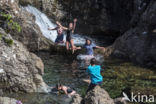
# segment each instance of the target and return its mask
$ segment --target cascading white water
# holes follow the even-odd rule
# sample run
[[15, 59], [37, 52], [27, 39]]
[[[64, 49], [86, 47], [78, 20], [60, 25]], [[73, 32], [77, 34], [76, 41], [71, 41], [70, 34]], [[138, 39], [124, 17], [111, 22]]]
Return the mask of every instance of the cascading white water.
[[30, 6], [24, 7], [27, 11], [31, 13], [36, 17], [36, 21], [35, 21], [38, 26], [39, 26], [41, 31], [44, 36], [54, 42], [57, 36], [57, 32], [55, 31], [49, 31], [48, 28], [54, 28], [57, 26], [51, 22], [45, 14], [41, 12], [37, 9], [36, 8], [29, 5]]
[[[48, 28], [55, 28], [56, 26], [56, 24], [51, 22], [45, 14], [41, 12], [37, 9], [36, 8], [29, 5], [29, 6], [23, 8], [25, 9], [29, 12], [33, 14], [34, 16], [35, 14], [36, 19], [36, 23], [40, 28], [41, 31], [44, 36], [54, 42], [57, 36], [57, 32], [55, 31], [49, 31]], [[74, 40], [74, 44], [81, 45], [85, 43], [85, 37], [81, 35], [77, 34], [74, 34], [73, 38]], [[65, 39], [66, 35], [65, 37], [64, 35], [64, 41]]]

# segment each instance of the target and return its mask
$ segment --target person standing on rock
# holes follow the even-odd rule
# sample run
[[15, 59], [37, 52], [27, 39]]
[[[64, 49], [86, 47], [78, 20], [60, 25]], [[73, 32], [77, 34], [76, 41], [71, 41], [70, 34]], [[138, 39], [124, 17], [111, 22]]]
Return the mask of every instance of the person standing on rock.
[[92, 58], [90, 62], [90, 64], [87, 69], [86, 72], [89, 73], [91, 80], [91, 82], [87, 90], [88, 93], [89, 91], [94, 89], [97, 85], [101, 85], [103, 81], [103, 78], [101, 74], [101, 66], [100, 65], [96, 65], [96, 59], [94, 58]]
[[57, 27], [50, 29], [49, 27], [48, 30], [57, 30], [57, 34], [58, 34], [56, 39], [55, 42], [56, 44], [63, 43], [64, 43], [63, 38], [64, 38], [63, 29], [61, 25], [58, 21], [56, 21]]
[[66, 30], [67, 31], [66, 42], [66, 48], [67, 50], [71, 49], [69, 48], [71, 44], [71, 47], [72, 53], [75, 53], [73, 52], [81, 47], [77, 47], [74, 45], [73, 34], [75, 30], [77, 19], [76, 18], [72, 21], [75, 21], [73, 23], [71, 22], [69, 23], [69, 27], [68, 28], [63, 26], [60, 24], [58, 25], [64, 29], [62, 30]]

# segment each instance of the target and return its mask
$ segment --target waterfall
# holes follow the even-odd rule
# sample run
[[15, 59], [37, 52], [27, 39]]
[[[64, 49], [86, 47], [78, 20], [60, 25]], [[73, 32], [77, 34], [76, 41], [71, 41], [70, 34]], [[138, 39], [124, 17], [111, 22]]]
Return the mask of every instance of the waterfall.
[[51, 22], [45, 14], [41, 12], [37, 9], [36, 8], [29, 5], [30, 6], [24, 7], [27, 11], [31, 13], [36, 17], [36, 21], [35, 21], [38, 26], [39, 26], [41, 31], [44, 36], [54, 42], [57, 36], [57, 32], [55, 31], [49, 31], [48, 28], [54, 28], [57, 26], [55, 24]]
[[[28, 5], [29, 6], [24, 7], [24, 9], [31, 13], [36, 17], [36, 21], [35, 21], [38, 26], [39, 26], [41, 31], [44, 36], [54, 42], [57, 36], [57, 32], [55, 31], [49, 31], [48, 28], [55, 28], [57, 25], [56, 24], [51, 22], [47, 16], [36, 8], [32, 6]], [[75, 34], [73, 35], [74, 43], [74, 44], [79, 45], [81, 45], [85, 43], [85, 38], [87, 38], [83, 35]], [[64, 41], [66, 36], [67, 35], [64, 35]]]

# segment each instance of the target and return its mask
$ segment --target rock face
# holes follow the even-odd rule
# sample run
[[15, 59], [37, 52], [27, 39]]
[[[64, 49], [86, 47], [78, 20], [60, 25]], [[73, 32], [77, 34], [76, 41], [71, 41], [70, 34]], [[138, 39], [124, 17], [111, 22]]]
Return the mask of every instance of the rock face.
[[18, 101], [12, 98], [4, 97], [0, 97], [0, 104], [16, 104], [16, 101]]
[[[156, 12], [155, 14], [156, 8], [156, 2], [155, 0], [151, 0], [141, 5], [147, 5], [142, 14], [139, 15], [141, 16], [136, 18], [134, 15], [133, 19], [136, 23], [136, 25], [135, 26], [131, 28], [115, 41], [114, 46], [114, 50], [113, 54], [118, 57], [127, 58], [128, 58], [133, 61], [133, 62], [143, 66], [154, 67], [156, 67], [156, 31]], [[137, 19], [138, 18], [140, 19]]]
[[[44, 72], [44, 66], [42, 60], [34, 54], [29, 52], [28, 51], [21, 43], [13, 39], [10, 35], [5, 33], [3, 29], [0, 28], [1, 39], [0, 42], [0, 70], [1, 68], [0, 77], [0, 89], [2, 89], [4, 91], [11, 91], [15, 92], [19, 91], [26, 92], [47, 92], [47, 86], [44, 82], [42, 78], [42, 76]], [[9, 43], [10, 40], [12, 40], [12, 44], [11, 42]], [[6, 41], [7, 40], [9, 41]]]
[[6, 12], [12, 16], [13, 20], [17, 22], [19, 24], [20, 24], [22, 31], [20, 32], [14, 31], [10, 31], [11, 35], [12, 33], [13, 38], [21, 42], [31, 51], [44, 50], [49, 48], [52, 43], [47, 39], [43, 36], [38, 26], [39, 25], [36, 25], [35, 21], [35, 17], [31, 14], [26, 11], [20, 7], [18, 3], [20, 2], [17, 0], [5, 1], [7, 0], [1, 0], [0, 7], [1, 10]]
[[77, 17], [79, 22], [78, 23], [79, 27], [78, 32], [86, 33], [88, 34], [99, 33], [101, 36], [101, 33], [109, 34], [122, 32], [128, 28], [129, 26], [130, 17], [132, 14], [130, 10], [132, 6], [134, 1], [124, 0], [114, 1], [116, 0], [86, 0], [88, 1], [80, 0], [42, 0], [38, 1], [34, 0], [20, 0], [20, 4], [23, 5], [31, 4], [43, 11], [49, 16], [54, 19], [60, 20], [61, 18], [63, 21], [64, 22], [70, 21], [74, 18]]

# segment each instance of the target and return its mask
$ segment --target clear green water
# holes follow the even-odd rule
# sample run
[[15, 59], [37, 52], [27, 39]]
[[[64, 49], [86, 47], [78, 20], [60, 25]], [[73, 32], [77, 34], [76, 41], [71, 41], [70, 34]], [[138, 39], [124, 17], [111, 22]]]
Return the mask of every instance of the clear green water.
[[[117, 59], [113, 58], [106, 58], [102, 66], [104, 70], [102, 73], [104, 79], [104, 83], [102, 84], [102, 88], [103, 88], [108, 91], [108, 92], [112, 98], [115, 98], [121, 96], [122, 91], [127, 88], [130, 88], [133, 92], [137, 94], [139, 91], [141, 94], [152, 95], [156, 95], [156, 74], [153, 70], [136, 66], [131, 63], [127, 61]], [[43, 77], [46, 83], [50, 86], [55, 86], [55, 84], [59, 82], [74, 89], [75, 90], [80, 94], [84, 96], [88, 85], [82, 81], [83, 78], [87, 78], [85, 72], [85, 70], [80, 70], [78, 67], [77, 61], [74, 61], [64, 57], [66, 56], [56, 55], [51, 55], [50, 57], [49, 53], [45, 52], [41, 52], [37, 54], [42, 58], [42, 59], [45, 65], [45, 73]], [[69, 103], [71, 99], [64, 95], [41, 94], [30, 94], [14, 95], [14, 94], [10, 96], [12, 96], [21, 100], [26, 104], [69, 104]]]

